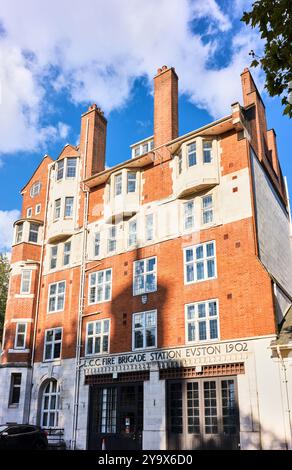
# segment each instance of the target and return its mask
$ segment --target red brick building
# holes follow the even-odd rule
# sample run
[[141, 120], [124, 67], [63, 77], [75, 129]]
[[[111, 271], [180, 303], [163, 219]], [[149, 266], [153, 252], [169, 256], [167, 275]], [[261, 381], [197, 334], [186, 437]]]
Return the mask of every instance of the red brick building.
[[283, 386], [283, 374], [290, 373], [289, 347], [279, 347], [279, 332], [292, 303], [292, 255], [288, 197], [277, 154], [275, 131], [267, 129], [264, 105], [248, 69], [242, 73], [243, 105], [233, 103], [229, 115], [182, 136], [178, 136], [178, 78], [174, 69], [163, 66], [154, 78], [154, 135], [132, 145], [130, 158], [111, 168], [105, 168], [106, 128], [107, 122], [101, 110], [94, 104], [81, 117], [80, 146], [66, 145], [56, 160], [46, 155], [23, 190], [22, 218], [15, 223], [11, 273], [0, 369], [1, 386], [0, 421], [33, 422], [57, 432], [61, 428], [67, 448], [100, 448], [104, 441], [107, 449], [284, 448], [291, 448], [290, 391]]

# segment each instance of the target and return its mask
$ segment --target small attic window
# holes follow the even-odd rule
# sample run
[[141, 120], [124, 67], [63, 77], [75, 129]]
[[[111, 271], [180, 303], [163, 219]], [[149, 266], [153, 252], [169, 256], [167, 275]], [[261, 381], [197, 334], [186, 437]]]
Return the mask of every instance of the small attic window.
[[39, 181], [35, 182], [31, 187], [30, 192], [30, 196], [33, 198], [39, 194], [41, 189], [41, 182]]

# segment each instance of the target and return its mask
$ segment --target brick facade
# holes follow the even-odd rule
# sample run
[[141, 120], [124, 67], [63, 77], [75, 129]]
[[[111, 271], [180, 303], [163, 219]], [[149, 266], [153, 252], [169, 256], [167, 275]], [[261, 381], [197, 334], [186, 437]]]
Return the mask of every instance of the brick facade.
[[[270, 182], [285, 208], [287, 199], [276, 148], [275, 134], [273, 130], [267, 131], [264, 106], [249, 71], [245, 69], [242, 75], [243, 107], [235, 103], [229, 116], [185, 136], [178, 137], [178, 78], [174, 69], [163, 66], [154, 79], [154, 148], [116, 167], [105, 169], [106, 120], [95, 104], [81, 118], [80, 146], [76, 147], [68, 145], [63, 149], [56, 163], [47, 155], [22, 191], [23, 201], [21, 220], [15, 223], [16, 237], [19, 224], [24, 223], [23, 240], [15, 238], [11, 258], [12, 268], [5, 322], [5, 335], [2, 357], [2, 365], [13, 367], [19, 363], [37, 367], [44, 362], [44, 348], [45, 330], [62, 327], [62, 347], [60, 360], [82, 361], [85, 356], [86, 330], [88, 322], [110, 318], [110, 343], [108, 354], [130, 353], [133, 347], [132, 313], [157, 310], [157, 349], [185, 347], [188, 343], [186, 325], [185, 304], [217, 299], [219, 307], [219, 335], [217, 340], [222, 342], [276, 336], [278, 327], [275, 314], [273, 278], [259, 258], [255, 198], [250, 160], [250, 147], [254, 150]], [[184, 248], [215, 240], [216, 278], [186, 284], [184, 274]], [[156, 256], [157, 289], [147, 294], [146, 300], [140, 295], [133, 295], [133, 263], [137, 260]], [[112, 268], [111, 300], [88, 305], [89, 274], [108, 268]], [[74, 198], [74, 215], [66, 218], [66, 229], [54, 229], [55, 201], [69, 196]], [[63, 308], [56, 312], [48, 312], [50, 284], [65, 281], [65, 299]], [[179, 170], [180, 159], [188, 160], [188, 144], [196, 142], [197, 173], [186, 185], [188, 169]], [[63, 159], [65, 169], [70, 158], [76, 158], [76, 181], [56, 181], [56, 165]], [[192, 230], [183, 230], [185, 203], [193, 200], [201, 214]], [[27, 321], [25, 352], [12, 352], [18, 318]], [[204, 225], [202, 221], [203, 197], [211, 194], [213, 198], [214, 223]], [[139, 238], [135, 247], [128, 247], [129, 219], [142, 221]], [[205, 142], [213, 142], [214, 178], [209, 175], [203, 162]], [[32, 270], [30, 293], [20, 295], [22, 269]], [[108, 253], [108, 232], [113, 223], [118, 233], [115, 253]], [[136, 172], [137, 194], [131, 195], [124, 187], [130, 172]], [[145, 216], [154, 213], [153, 238], [145, 241]], [[39, 221], [38, 241], [31, 243], [26, 237], [32, 221]], [[125, 177], [121, 192], [121, 204], [111, 198], [116, 191], [116, 175]], [[100, 233], [102, 255], [93, 255], [94, 235]], [[64, 266], [65, 243], [71, 241], [70, 262], [68, 267]], [[39, 193], [31, 198], [31, 186], [38, 181], [42, 184]], [[51, 270], [52, 247], [57, 247], [57, 265]], [[41, 204], [41, 213], [35, 214], [36, 204]], [[32, 207], [32, 217], [27, 219], [27, 210]], [[80, 357], [76, 352], [80, 343]], [[79, 284], [84, 278], [84, 286]]]

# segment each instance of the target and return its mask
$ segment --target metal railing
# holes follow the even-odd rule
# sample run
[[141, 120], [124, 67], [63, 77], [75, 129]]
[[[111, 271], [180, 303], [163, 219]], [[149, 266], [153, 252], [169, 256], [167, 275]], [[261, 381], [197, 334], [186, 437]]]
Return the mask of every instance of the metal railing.
[[64, 438], [64, 429], [62, 428], [43, 428], [46, 433], [47, 433], [48, 443], [48, 448], [51, 449], [56, 449], [65, 450], [66, 448], [66, 444]]

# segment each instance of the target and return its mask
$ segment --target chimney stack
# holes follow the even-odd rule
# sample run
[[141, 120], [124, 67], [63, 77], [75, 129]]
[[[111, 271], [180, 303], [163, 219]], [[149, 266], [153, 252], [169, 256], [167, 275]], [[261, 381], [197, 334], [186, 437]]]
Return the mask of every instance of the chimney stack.
[[84, 170], [83, 176], [86, 178], [102, 171], [105, 169], [105, 160], [106, 138], [107, 121], [104, 116], [104, 113], [94, 104], [88, 107], [88, 111], [81, 115], [80, 149], [83, 160]]
[[175, 138], [178, 137], [178, 77], [173, 67], [169, 68], [165, 65], [158, 69], [157, 74], [154, 78], [154, 146], [156, 147], [162, 145]]

